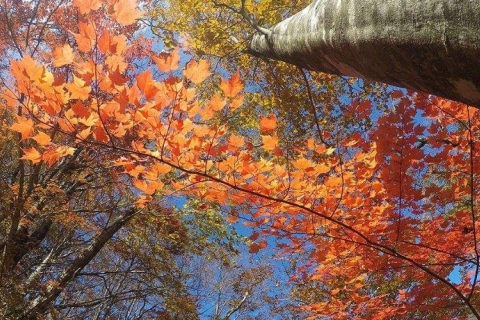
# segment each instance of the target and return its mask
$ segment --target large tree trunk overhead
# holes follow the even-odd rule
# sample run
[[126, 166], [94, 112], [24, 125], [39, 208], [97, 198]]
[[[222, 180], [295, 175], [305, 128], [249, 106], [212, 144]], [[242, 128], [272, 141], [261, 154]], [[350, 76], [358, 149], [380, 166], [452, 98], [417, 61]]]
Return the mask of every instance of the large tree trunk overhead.
[[284, 61], [312, 70], [373, 80], [440, 96], [465, 103], [480, 108], [480, 0], [316, 0], [300, 12], [274, 26], [264, 34], [256, 34], [250, 44], [250, 51], [255, 55]]

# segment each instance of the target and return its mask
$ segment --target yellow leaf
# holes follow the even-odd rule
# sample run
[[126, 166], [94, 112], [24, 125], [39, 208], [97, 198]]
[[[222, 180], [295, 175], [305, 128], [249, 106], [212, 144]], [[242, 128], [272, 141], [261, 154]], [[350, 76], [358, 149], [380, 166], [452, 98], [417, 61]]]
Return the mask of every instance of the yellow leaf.
[[331, 155], [336, 149], [332, 147], [331, 147], [327, 149], [326, 154], [327, 155]]

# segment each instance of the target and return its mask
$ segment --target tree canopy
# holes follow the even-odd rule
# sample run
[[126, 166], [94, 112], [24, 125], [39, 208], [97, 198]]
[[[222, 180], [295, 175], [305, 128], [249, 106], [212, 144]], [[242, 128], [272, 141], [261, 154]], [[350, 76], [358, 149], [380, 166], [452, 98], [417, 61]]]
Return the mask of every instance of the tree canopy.
[[6, 319], [270, 319], [276, 317], [284, 319], [455, 319], [480, 318], [478, 212], [480, 114], [478, 108], [424, 93], [391, 87], [363, 80], [307, 71], [285, 63], [261, 59], [243, 50], [261, 33], [308, 4], [301, 1], [225, 1], [39, 0], [0, 3], [1, 96], [0, 175], [0, 315]]

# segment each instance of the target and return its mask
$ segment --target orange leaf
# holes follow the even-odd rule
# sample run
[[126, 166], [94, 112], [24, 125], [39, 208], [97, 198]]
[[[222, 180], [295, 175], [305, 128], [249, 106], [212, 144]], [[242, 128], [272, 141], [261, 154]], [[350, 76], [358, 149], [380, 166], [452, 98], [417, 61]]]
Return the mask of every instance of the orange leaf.
[[44, 67], [38, 64], [31, 56], [26, 55], [21, 59], [16, 61], [12, 59], [11, 62], [11, 67], [12, 73], [17, 80], [20, 80], [26, 77], [30, 80], [38, 81], [43, 76], [45, 71]]
[[63, 118], [59, 118], [57, 121], [57, 122], [62, 130], [67, 132], [71, 132], [75, 131], [75, 128], [73, 127], [71, 122]]
[[78, 46], [78, 49], [83, 52], [87, 52], [91, 51], [95, 43], [96, 39], [96, 35], [94, 27], [92, 24], [85, 23], [80, 21], [78, 25], [79, 29], [79, 34], [74, 34], [74, 36]]
[[273, 135], [275, 136], [261, 136], [263, 144], [263, 148], [266, 150], [273, 150], [277, 147], [278, 143], [278, 139], [277, 135]]
[[106, 65], [108, 66], [110, 70], [117, 70], [120, 72], [124, 72], [128, 66], [128, 65], [125, 61], [123, 56], [115, 54], [116, 55], [111, 55], [106, 58], [105, 61]]
[[239, 148], [239, 147], [243, 146], [244, 142], [245, 142], [243, 137], [238, 136], [234, 134], [232, 134], [229, 139], [229, 143], [231, 146]]
[[24, 156], [19, 159], [25, 160], [29, 160], [33, 162], [31, 163], [37, 163], [41, 161], [42, 159], [42, 155], [34, 148], [31, 148], [27, 149], [22, 149], [24, 153]]
[[292, 162], [293, 166], [298, 169], [302, 170], [312, 168], [314, 167], [314, 165], [310, 160], [303, 158], [301, 158], [297, 160]]
[[232, 98], [237, 96], [243, 89], [243, 85], [240, 79], [240, 73], [238, 70], [229, 80], [222, 79], [220, 86], [221, 89], [226, 97], [228, 97]]
[[39, 132], [38, 134], [31, 138], [34, 139], [39, 145], [44, 146], [48, 145], [51, 143], [51, 139], [50, 136], [43, 132]]
[[25, 140], [33, 135], [34, 129], [33, 127], [34, 125], [32, 120], [21, 116], [17, 116], [17, 122], [13, 124], [10, 128], [11, 129], [20, 133], [21, 133], [21, 140]]
[[164, 52], [160, 53], [158, 57], [153, 56], [152, 58], [155, 63], [160, 71], [164, 72], [168, 72], [173, 71], [178, 69], [179, 65], [180, 58], [179, 53], [179, 49], [177, 48], [175, 49], [169, 53]]
[[82, 118], [78, 119], [78, 122], [83, 124], [88, 127], [91, 127], [96, 124], [99, 119], [98, 114], [96, 113], [91, 113], [88, 118]]
[[221, 98], [219, 94], [215, 94], [210, 101], [209, 105], [212, 110], [215, 111], [219, 111], [223, 109], [226, 104], [226, 102], [225, 100]]
[[201, 60], [197, 63], [195, 60], [191, 60], [186, 66], [184, 73], [185, 77], [191, 81], [195, 84], [199, 84], [205, 80], [210, 74], [209, 66], [209, 62], [205, 60]]
[[90, 90], [91, 92], [91, 87], [88, 85], [86, 85], [85, 81], [73, 75], [74, 81], [70, 83], [68, 83], [64, 86], [67, 88], [71, 95], [71, 99], [73, 99], [86, 100], [89, 96]]
[[51, 166], [57, 162], [62, 156], [58, 153], [56, 152], [55, 148], [50, 148], [43, 153], [42, 158], [49, 166]]
[[127, 46], [127, 41], [126, 36], [122, 34], [112, 37], [106, 28], [102, 33], [98, 40], [98, 44], [100, 51], [106, 54], [110, 54], [121, 55], [126, 50]]
[[53, 54], [54, 58], [53, 66], [55, 67], [59, 67], [70, 64], [73, 62], [73, 51], [71, 47], [67, 44], [66, 44], [62, 47], [58, 47], [54, 50]]
[[164, 174], [169, 172], [173, 169], [171, 167], [165, 164], [161, 163], [155, 163], [155, 171], [159, 174]]
[[87, 128], [78, 133], [77, 136], [78, 137], [83, 140], [88, 139], [86, 138], [90, 135], [91, 131], [91, 127]]
[[145, 196], [140, 196], [138, 200], [135, 203], [136, 207], [140, 208], [144, 208], [152, 199], [153, 198], [149, 195], [143, 195]]
[[136, 77], [137, 83], [138, 88], [143, 92], [146, 99], [148, 100], [152, 99], [159, 90], [155, 87], [155, 83], [152, 77], [150, 70], [146, 70], [146, 71], [140, 74]]
[[101, 6], [103, 1], [101, 0], [73, 0], [74, 5], [78, 7], [80, 14], [87, 14], [91, 11], [98, 10]]
[[271, 131], [277, 128], [277, 123], [275, 115], [273, 115], [269, 117], [261, 117], [260, 120], [261, 131], [262, 133]]
[[137, 4], [135, 0], [117, 0], [113, 6], [113, 11], [112, 16], [115, 21], [124, 26], [132, 24], [138, 19], [143, 16], [144, 12], [137, 10]]

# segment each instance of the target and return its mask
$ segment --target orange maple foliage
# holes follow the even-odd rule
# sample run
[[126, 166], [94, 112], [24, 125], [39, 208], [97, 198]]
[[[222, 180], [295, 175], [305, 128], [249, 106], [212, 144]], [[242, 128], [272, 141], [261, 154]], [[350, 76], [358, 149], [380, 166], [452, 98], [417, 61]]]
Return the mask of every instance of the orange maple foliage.
[[[281, 237], [283, 253], [292, 254], [305, 250], [308, 262], [299, 266], [294, 282], [315, 284], [319, 293], [303, 308], [313, 313], [312, 319], [322, 316], [332, 319], [388, 319], [408, 312], [414, 316], [424, 317], [436, 312], [444, 318], [472, 313], [478, 318], [478, 279], [480, 259], [477, 236], [477, 199], [480, 115], [476, 110], [456, 103], [412, 93], [407, 96], [392, 92], [396, 107], [380, 116], [374, 129], [366, 133], [357, 131], [338, 136], [332, 145], [326, 145], [321, 132], [311, 132], [305, 144], [297, 146], [293, 155], [283, 149], [277, 132], [279, 120], [275, 114], [259, 118], [260, 136], [232, 134], [225, 124], [228, 114], [223, 110], [241, 108], [243, 86], [239, 70], [230, 79], [221, 79], [219, 89], [203, 100], [196, 91], [211, 74], [207, 61], [191, 62], [181, 67], [179, 49], [158, 54], [145, 54], [142, 58], [149, 60], [147, 70], [138, 70], [126, 55], [132, 51], [128, 40], [90, 21], [90, 17], [104, 5], [114, 21], [123, 26], [133, 23], [141, 14], [132, 0], [75, 2], [84, 18], [74, 27], [75, 47], [64, 44], [53, 50], [52, 67], [60, 68], [69, 65], [68, 77], [56, 72], [48, 63], [38, 62], [28, 55], [11, 62], [11, 74], [16, 86], [0, 93], [11, 109], [20, 111], [10, 128], [19, 134], [23, 153], [19, 159], [50, 166], [75, 155], [76, 150], [87, 148], [108, 154], [106, 166], [117, 184], [135, 191], [137, 208], [147, 208], [155, 194], [192, 196], [236, 210], [228, 218], [232, 223], [247, 215], [247, 225], [258, 229], [251, 238], [250, 252], [255, 253], [267, 246], [266, 236]], [[371, 103], [358, 103], [352, 107], [359, 118], [368, 117], [372, 109]], [[459, 273], [458, 279], [452, 281], [451, 274], [455, 271]], [[169, 75], [157, 78], [158, 71]], [[237, 208], [246, 208], [240, 215]]]

